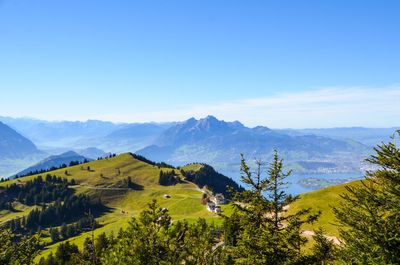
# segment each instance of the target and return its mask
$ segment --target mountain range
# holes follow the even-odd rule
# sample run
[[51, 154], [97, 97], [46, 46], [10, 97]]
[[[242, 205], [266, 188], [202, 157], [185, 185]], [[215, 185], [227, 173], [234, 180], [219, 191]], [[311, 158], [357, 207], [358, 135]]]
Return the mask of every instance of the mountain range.
[[74, 149], [90, 148], [94, 147], [111, 152], [120, 153], [130, 151], [135, 151], [150, 145], [156, 137], [160, 135], [163, 131], [176, 123], [134, 123], [130, 124], [124, 123], [114, 123], [96, 120], [89, 120], [85, 122], [75, 121], [55, 121], [51, 122], [42, 120], [25, 118], [13, 118], [0, 116], [0, 120], [21, 134], [34, 142], [40, 149], [52, 154], [68, 151]]
[[[268, 161], [271, 157], [274, 149], [278, 150], [295, 172], [349, 172], [358, 171], [364, 166], [361, 162], [371, 151], [373, 146], [389, 139], [390, 135], [398, 128], [364, 128], [358, 127], [322, 129], [273, 129], [263, 126], [247, 127], [238, 121], [230, 122], [219, 120], [211, 115], [202, 119], [191, 118], [182, 122], [158, 123], [116, 123], [94, 120], [89, 120], [85, 122], [58, 121], [54, 122], [25, 118], [16, 118], [0, 117], [3, 138], [2, 143], [4, 147], [0, 149], [0, 176], [5, 172], [14, 173], [38, 162], [45, 157], [73, 150], [85, 157], [96, 159], [103, 156], [108, 152], [116, 153], [135, 152], [156, 161], [163, 161], [174, 165], [193, 162], [202, 162], [210, 164], [226, 173], [233, 168], [237, 171], [241, 152], [249, 159], [258, 158]], [[25, 161], [30, 153], [38, 154], [29, 163]], [[2, 159], [8, 161], [5, 165]]]
[[361, 158], [369, 152], [369, 147], [353, 140], [335, 139], [323, 136], [308, 134], [291, 135], [260, 126], [253, 128], [249, 128], [237, 121], [233, 122], [221, 121], [212, 116], [197, 120], [193, 118], [173, 126], [164, 132], [155, 140], [154, 144], [138, 151], [138, 153], [151, 159], [176, 164], [188, 163], [192, 161], [210, 163], [220, 169], [224, 169], [240, 164], [240, 154], [244, 154], [248, 159], [261, 158], [266, 161], [270, 160], [275, 149], [289, 162], [293, 168], [299, 171], [308, 169], [311, 162], [318, 166], [329, 163], [330, 167], [338, 168], [343, 171], [352, 171], [359, 170]]
[[400, 127], [384, 128], [375, 128], [353, 127], [339, 127], [337, 128], [326, 128], [320, 129], [316, 128], [312, 129], [299, 129], [295, 130], [293, 129], [289, 129], [277, 130], [281, 132], [292, 135], [298, 135], [311, 134], [323, 136], [332, 138], [337, 139], [351, 139], [359, 142], [367, 146], [372, 147], [383, 142], [388, 142], [395, 131], [400, 129]]

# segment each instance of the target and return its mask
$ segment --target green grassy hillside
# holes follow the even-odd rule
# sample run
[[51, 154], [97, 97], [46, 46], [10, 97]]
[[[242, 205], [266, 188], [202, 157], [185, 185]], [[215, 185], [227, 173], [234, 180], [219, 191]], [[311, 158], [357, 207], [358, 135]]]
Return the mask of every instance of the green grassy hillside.
[[[135, 159], [131, 154], [123, 154], [118, 156], [49, 172], [48, 173], [54, 175], [69, 179], [74, 179], [77, 183], [73, 188], [77, 194], [83, 193], [89, 195], [93, 198], [101, 198], [102, 203], [111, 209], [96, 219], [100, 223], [101, 227], [95, 230], [95, 235], [104, 232], [109, 233], [112, 231], [117, 232], [121, 228], [127, 225], [132, 216], [136, 216], [140, 212], [155, 198], [161, 206], [168, 208], [173, 220], [186, 219], [190, 221], [202, 217], [212, 222], [221, 222], [221, 219], [216, 215], [206, 210], [205, 206], [201, 204], [202, 192], [195, 184], [188, 182], [182, 183], [172, 186], [162, 186], [158, 184], [160, 170], [167, 171], [173, 170], [169, 168], [160, 168]], [[4, 222], [18, 216], [21, 217], [28, 214], [33, 207], [30, 207], [16, 203], [15, 208], [19, 211], [15, 212], [10, 212], [4, 211], [0, 212], [0, 222]], [[33, 175], [0, 183], [0, 188], [15, 182], [19, 183], [23, 183], [38, 176], [38, 175]], [[137, 190], [127, 189], [123, 184], [128, 177], [141, 188]], [[68, 240], [82, 247], [83, 239], [88, 236], [87, 232]], [[58, 244], [54, 244], [47, 247], [41, 254], [42, 256], [50, 253]], [[184, 169], [196, 170], [200, 169], [202, 165], [191, 165]], [[43, 242], [50, 242], [48, 235], [48, 231], [43, 231]], [[164, 198], [165, 193], [171, 196], [168, 199]], [[45, 176], [47, 173], [43, 173], [39, 175]], [[175, 170], [178, 175], [180, 170]]]
[[315, 191], [301, 194], [299, 200], [290, 205], [289, 213], [297, 211], [301, 209], [308, 208], [312, 208], [313, 212], [321, 211], [321, 216], [314, 224], [310, 225], [306, 225], [303, 229], [308, 230], [314, 230], [314, 231], [320, 227], [324, 229], [326, 235], [335, 236], [339, 236], [338, 228], [335, 224], [335, 217], [331, 206], [336, 206], [340, 203], [341, 199], [340, 194], [346, 192], [345, 186], [350, 185], [359, 185], [361, 181], [355, 181], [349, 183], [325, 188]]
[[[132, 216], [136, 216], [155, 198], [162, 207], [168, 208], [173, 220], [185, 219], [191, 221], [201, 217], [206, 218], [209, 222], [221, 223], [222, 219], [210, 212], [201, 204], [202, 192], [196, 185], [190, 182], [179, 183], [173, 186], [162, 186], [158, 184], [160, 171], [171, 171], [171, 168], [154, 166], [134, 158], [131, 154], [123, 154], [118, 156], [49, 172], [49, 174], [76, 181], [77, 185], [71, 186], [77, 194], [86, 194], [95, 199], [101, 199], [102, 203], [110, 209], [96, 218], [101, 226], [95, 230], [95, 235], [102, 233], [117, 233], [120, 228], [126, 227]], [[299, 200], [290, 205], [289, 212], [293, 212], [301, 209], [310, 207], [315, 211], [321, 211], [322, 213], [318, 221], [312, 225], [304, 226], [304, 230], [314, 230], [323, 226], [326, 235], [338, 236], [338, 230], [335, 224], [335, 220], [331, 206], [339, 205], [341, 193], [345, 192], [345, 185], [358, 185], [359, 181], [350, 183], [326, 188], [301, 195]], [[0, 211], [0, 224], [13, 218], [25, 216], [36, 206], [27, 206], [15, 201], [12, 206], [17, 211], [11, 212], [4, 210]], [[33, 175], [0, 183], [0, 189], [12, 183], [23, 183], [39, 176]], [[88, 231], [68, 240], [81, 247], [85, 238], [91, 235]], [[198, 171], [205, 166], [198, 164], [193, 164], [182, 167], [183, 171]], [[57, 247], [58, 243], [49, 245], [41, 252], [41, 256], [46, 256]], [[139, 189], [127, 189], [123, 182], [129, 177]], [[49, 232], [47, 228], [42, 233], [42, 242], [50, 243]], [[228, 215], [231, 209], [227, 204], [223, 209]], [[164, 198], [165, 194], [171, 195], [168, 199]], [[176, 174], [180, 174], [180, 170], [175, 170]], [[45, 176], [47, 172], [40, 175]]]

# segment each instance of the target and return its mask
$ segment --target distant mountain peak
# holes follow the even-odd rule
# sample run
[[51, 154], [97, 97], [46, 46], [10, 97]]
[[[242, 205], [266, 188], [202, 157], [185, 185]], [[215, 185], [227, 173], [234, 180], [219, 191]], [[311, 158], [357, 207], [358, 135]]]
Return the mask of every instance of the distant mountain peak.
[[83, 149], [77, 151], [78, 154], [85, 157], [92, 159], [96, 159], [100, 157], [104, 157], [110, 155], [110, 153], [107, 153], [104, 151], [95, 147], [91, 147]]
[[187, 120], [181, 123], [187, 124], [188, 123], [197, 123], [198, 120], [196, 118], [192, 117]]
[[73, 157], [79, 157], [80, 155], [74, 151], [66, 151], [68, 152], [60, 153], [62, 154], [52, 155], [46, 158], [39, 162], [44, 162], [49, 161], [55, 159], [63, 159]]
[[79, 156], [79, 154], [74, 151], [70, 150], [72, 151], [68, 151], [63, 153], [59, 155], [57, 156], [59, 157], [64, 157], [75, 156]]
[[209, 130], [213, 128], [218, 127], [225, 126], [227, 122], [221, 121], [217, 119], [213, 116], [208, 116], [206, 117], [201, 119], [197, 121], [196, 127], [199, 127], [203, 129]]
[[27, 156], [41, 153], [37, 148], [32, 142], [4, 123], [0, 122], [0, 159], [23, 158]]
[[257, 126], [253, 128], [252, 127], [252, 131], [256, 133], [261, 133], [261, 134], [265, 133], [269, 133], [273, 131], [269, 128], [265, 126]]
[[211, 115], [201, 119], [197, 121], [196, 127], [199, 127], [206, 130], [218, 130], [216, 131], [222, 130], [226, 131], [239, 130], [246, 129], [246, 128], [241, 122], [237, 121], [231, 122], [227, 122], [223, 120], [219, 120], [215, 117]]
[[170, 145], [174, 143], [182, 143], [184, 142], [189, 143], [194, 141], [197, 139], [202, 139], [204, 140], [213, 137], [225, 135], [229, 135], [237, 133], [239, 131], [250, 130], [238, 121], [232, 122], [227, 122], [222, 120], [218, 120], [215, 116], [210, 115], [205, 117], [198, 120], [194, 118], [191, 118], [172, 127], [167, 130], [156, 140], [155, 144], [162, 146]]
[[204, 120], [212, 122], [220, 122], [220, 120], [218, 120], [215, 116], [211, 115], [206, 116], [205, 118], [203, 118], [199, 120]]

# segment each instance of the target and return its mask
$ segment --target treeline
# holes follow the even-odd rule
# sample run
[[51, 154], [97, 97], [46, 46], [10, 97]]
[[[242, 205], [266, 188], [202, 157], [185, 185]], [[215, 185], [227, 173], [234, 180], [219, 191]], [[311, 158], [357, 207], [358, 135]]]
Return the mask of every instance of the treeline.
[[22, 177], [34, 175], [41, 174], [52, 171], [65, 168], [74, 166], [87, 163], [90, 162], [88, 159], [83, 159], [85, 160], [81, 162], [79, 161], [71, 161], [68, 165], [64, 163], [57, 167], [54, 166], [49, 168], [50, 169], [42, 169], [38, 170], [30, 171], [27, 173], [19, 175], [15, 175], [15, 177], [13, 178], [19, 179], [17, 178], [22, 178]]
[[8, 201], [0, 199], [0, 210], [4, 210], [13, 211], [15, 210], [12, 204], [12, 201]]
[[[83, 161], [77, 161], [79, 160], [73, 161], [71, 161], [67, 164], [64, 163], [57, 167], [58, 166], [53, 166], [47, 169], [42, 169], [38, 170], [30, 171], [24, 174], [18, 175], [18, 174], [13, 177], [16, 178], [21, 178], [27, 176], [42, 174], [48, 172], [56, 170], [74, 166], [84, 164], [91, 162], [90, 160], [85, 158]], [[97, 160], [101, 160], [111, 158], [116, 157], [116, 155], [117, 154], [113, 153], [109, 155], [104, 157], [98, 157]], [[0, 182], [5, 181], [5, 180], [3, 177], [1, 180], [0, 178]]]
[[230, 190], [232, 189], [235, 191], [241, 191], [245, 190], [234, 181], [232, 179], [221, 174], [216, 171], [210, 166], [206, 164], [200, 164], [203, 166], [197, 171], [185, 171], [181, 168], [181, 173], [185, 178], [187, 180], [192, 182], [196, 184], [201, 188], [206, 186], [215, 193], [220, 193], [224, 194], [224, 196], [230, 198], [231, 194]]
[[1, 198], [7, 199], [10, 206], [12, 200], [16, 200], [24, 204], [42, 206], [31, 210], [26, 217], [11, 219], [7, 224], [8, 228], [13, 232], [17, 234], [32, 234], [40, 231], [44, 228], [58, 226], [64, 223], [73, 222], [77, 222], [67, 227], [69, 230], [69, 235], [75, 235], [90, 227], [88, 220], [87, 213], [101, 211], [104, 207], [100, 201], [96, 202], [92, 202], [90, 198], [86, 195], [74, 195], [72, 189], [67, 186], [76, 184], [74, 179], [69, 180], [53, 175], [47, 174], [45, 179], [39, 176], [24, 183], [14, 183], [6, 187], [4, 191], [0, 194]]
[[92, 203], [87, 195], [70, 195], [62, 200], [57, 198], [57, 201], [49, 205], [43, 205], [42, 207], [31, 210], [27, 217], [19, 218], [9, 221], [9, 227], [13, 232], [20, 233], [40, 231], [43, 228], [60, 225], [65, 222], [70, 222], [78, 220], [90, 212], [95, 212], [102, 209], [103, 205], [100, 202], [96, 203]]
[[[114, 235], [107, 236], [103, 233], [95, 238], [94, 242], [89, 237], [85, 238], [82, 251], [81, 252], [76, 244], [72, 244], [68, 241], [60, 243], [55, 252], [50, 254], [47, 258], [42, 257], [38, 264], [41, 265], [60, 265], [69, 264], [73, 265], [78, 264], [101, 264], [101, 258], [104, 254], [104, 252], [114, 244], [115, 244], [120, 236], [118, 238], [114, 238]], [[122, 232], [119, 234], [122, 235]]]
[[102, 157], [98, 157], [97, 160], [101, 160], [115, 157], [118, 156], [114, 153], [109, 154], [108, 156]]
[[54, 175], [47, 174], [44, 180], [40, 175], [32, 180], [27, 181], [22, 185], [18, 183], [14, 183], [6, 187], [5, 192], [1, 197], [5, 197], [6, 196], [10, 199], [14, 197], [20, 202], [29, 205], [38, 205], [51, 202], [59, 199], [63, 200], [72, 194], [72, 189], [68, 188], [68, 185], [74, 185], [77, 183], [73, 178], [69, 181], [65, 178], [58, 177]]
[[159, 184], [164, 186], [168, 186], [175, 185], [180, 181], [179, 177], [177, 176], [175, 170], [170, 171], [166, 172], [165, 172], [161, 170], [159, 174]]
[[159, 168], [163, 167], [166, 168], [176, 169], [177, 168], [173, 166], [164, 162], [155, 162], [148, 159], [143, 156], [134, 153], [130, 153], [132, 156], [133, 157], [138, 160], [154, 166], [157, 166]]
[[62, 225], [60, 228], [55, 227], [55, 228], [51, 227], [49, 233], [53, 244], [61, 240], [66, 240], [70, 238], [80, 234], [80, 233], [89, 231], [98, 228], [99, 226], [98, 222], [94, 219], [93, 215], [89, 214], [85, 215], [87, 216], [82, 217], [76, 222], [68, 225], [64, 223]]

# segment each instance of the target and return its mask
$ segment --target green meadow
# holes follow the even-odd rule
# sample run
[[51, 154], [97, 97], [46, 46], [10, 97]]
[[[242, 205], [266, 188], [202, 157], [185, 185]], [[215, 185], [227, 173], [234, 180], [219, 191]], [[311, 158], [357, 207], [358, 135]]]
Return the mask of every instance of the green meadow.
[[[132, 217], [137, 216], [153, 199], [157, 200], [161, 207], [167, 208], [174, 221], [185, 219], [191, 222], [201, 218], [206, 218], [208, 222], [221, 223], [222, 219], [217, 215], [208, 211], [202, 203], [203, 192], [194, 184], [189, 182], [181, 183], [171, 186], [162, 186], [158, 184], [160, 170], [171, 172], [171, 168], [160, 168], [135, 159], [129, 154], [122, 154], [115, 157], [94, 161], [87, 163], [40, 174], [15, 179], [0, 183], [0, 188], [15, 182], [21, 184], [40, 175], [50, 174], [69, 179], [74, 179], [77, 183], [73, 188], [77, 194], [84, 193], [96, 199], [100, 198], [102, 203], [110, 209], [96, 218], [101, 226], [94, 231], [95, 236], [101, 233], [116, 233], [122, 228], [127, 226]], [[16, 203], [16, 212], [0, 211], [0, 223], [16, 217], [26, 216], [33, 207]], [[142, 186], [137, 190], [121, 188], [121, 185], [129, 176], [135, 184]], [[88, 232], [67, 240], [81, 247], [85, 238], [92, 235]], [[49, 245], [42, 251], [40, 256], [47, 256], [50, 252], [55, 250], [59, 243]], [[185, 170], [199, 170], [202, 165], [194, 164], [184, 167]], [[43, 230], [42, 235], [43, 242], [50, 242], [48, 230]], [[229, 211], [229, 205], [224, 207]], [[175, 170], [178, 175], [180, 170]], [[168, 194], [170, 198], [163, 196]]]
[[[165, 168], [151, 165], [136, 159], [130, 154], [126, 153], [115, 157], [95, 161], [36, 175], [28, 176], [0, 183], [0, 188], [13, 183], [23, 183], [40, 175], [44, 177], [47, 173], [71, 180], [74, 179], [77, 183], [73, 188], [77, 194], [86, 194], [95, 199], [99, 199], [109, 209], [95, 218], [101, 226], [94, 231], [95, 236], [104, 232], [108, 234], [112, 233], [117, 234], [120, 229], [126, 227], [131, 219], [139, 214], [153, 199], [157, 200], [160, 206], [168, 209], [173, 221], [186, 219], [189, 223], [204, 217], [209, 223], [222, 224], [222, 218], [214, 213], [209, 212], [201, 202], [203, 193], [194, 183], [185, 182], [170, 186], [162, 186], [158, 183], [160, 171], [171, 171], [171, 168]], [[302, 194], [298, 200], [290, 206], [289, 213], [305, 208], [312, 208], [313, 212], [322, 211], [321, 217], [314, 224], [304, 226], [303, 230], [315, 230], [321, 227], [325, 230], [325, 235], [338, 236], [338, 232], [332, 208], [340, 202], [340, 194], [345, 192], [345, 185], [358, 185], [359, 181], [326, 188], [312, 192]], [[0, 223], [18, 217], [26, 216], [34, 207], [25, 205], [15, 202], [13, 206], [17, 210], [12, 212], [4, 210], [0, 212]], [[37, 260], [55, 250], [59, 243], [51, 244], [49, 229], [42, 230], [41, 240], [48, 245], [41, 252]], [[90, 231], [68, 239], [70, 242], [82, 247], [85, 238], [92, 236]], [[123, 183], [129, 177], [139, 188], [135, 190], [124, 188]], [[197, 171], [203, 166], [199, 164], [191, 164], [181, 168], [187, 171]], [[232, 207], [225, 204], [222, 208], [224, 214], [229, 215], [232, 211]], [[176, 174], [180, 175], [179, 170], [175, 170]], [[165, 195], [169, 195], [167, 199]]]

